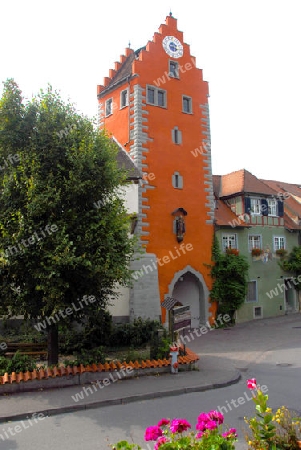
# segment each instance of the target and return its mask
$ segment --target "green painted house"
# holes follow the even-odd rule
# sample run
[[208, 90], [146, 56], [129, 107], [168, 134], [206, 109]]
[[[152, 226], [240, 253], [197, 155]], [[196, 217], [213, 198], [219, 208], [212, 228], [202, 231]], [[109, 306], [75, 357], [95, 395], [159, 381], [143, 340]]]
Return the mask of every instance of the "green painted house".
[[236, 313], [236, 322], [242, 322], [257, 319], [277, 316], [300, 311], [300, 302], [295, 287], [296, 281], [292, 275], [282, 271], [279, 265], [279, 261], [292, 250], [294, 246], [300, 245], [301, 188], [299, 186], [286, 184], [285, 189], [281, 188], [279, 182], [260, 180], [246, 170], [242, 170], [220, 176], [214, 175], [213, 180], [215, 199], [215, 232], [222, 250], [235, 249], [247, 258], [249, 264], [248, 283], [248, 292], [244, 304]]

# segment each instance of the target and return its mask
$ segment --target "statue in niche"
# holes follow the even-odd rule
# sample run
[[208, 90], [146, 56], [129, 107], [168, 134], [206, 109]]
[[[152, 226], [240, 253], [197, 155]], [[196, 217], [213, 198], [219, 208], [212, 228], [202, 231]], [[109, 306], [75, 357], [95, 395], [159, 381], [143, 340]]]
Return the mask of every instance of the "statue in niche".
[[184, 238], [185, 230], [185, 221], [183, 216], [178, 216], [176, 220], [176, 234], [178, 243], [182, 242]]
[[174, 218], [175, 218], [174, 227], [174, 233], [176, 234], [177, 242], [179, 243], [183, 241], [186, 231], [185, 220], [185, 216], [187, 216], [187, 212], [184, 208], [180, 207], [171, 213]]

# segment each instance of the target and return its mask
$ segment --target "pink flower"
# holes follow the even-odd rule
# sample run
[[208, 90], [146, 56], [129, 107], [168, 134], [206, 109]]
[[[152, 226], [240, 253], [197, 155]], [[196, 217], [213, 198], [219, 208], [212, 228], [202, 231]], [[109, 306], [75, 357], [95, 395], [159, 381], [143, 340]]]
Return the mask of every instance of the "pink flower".
[[170, 431], [173, 433], [181, 433], [191, 427], [190, 423], [185, 420], [187, 419], [173, 419], [171, 422], [170, 427]]
[[205, 434], [202, 432], [198, 432], [200, 433], [197, 433], [195, 437], [198, 439], [203, 438], [201, 437]]
[[236, 438], [237, 436], [237, 430], [234, 428], [230, 428], [228, 432], [222, 433], [222, 437], [227, 438]]
[[224, 421], [224, 415], [219, 412], [215, 410], [208, 412], [208, 417], [209, 415], [210, 419], [216, 421], [219, 425], [223, 423]]
[[169, 442], [167, 438], [163, 436], [161, 438], [160, 436], [155, 444], [154, 449], [154, 450], [158, 450], [160, 446], [164, 444], [165, 443]]
[[256, 389], [257, 387], [256, 379], [254, 378], [247, 380], [247, 388], [253, 390], [251, 389]]
[[202, 413], [199, 415], [197, 420], [200, 422], [205, 422], [210, 419], [209, 415], [206, 413]]
[[212, 420], [208, 420], [210, 421], [207, 421], [206, 425], [206, 429], [211, 430], [216, 429], [218, 426], [216, 422]]
[[146, 429], [144, 437], [145, 441], [151, 441], [149, 440], [155, 441], [160, 437], [163, 435], [162, 430], [157, 426], [151, 426]]
[[203, 421], [199, 421], [196, 425], [196, 429], [201, 431], [202, 432], [206, 430], [206, 423], [208, 422]]
[[158, 422], [157, 426], [159, 427], [169, 425], [170, 421], [170, 419], [163, 418]]

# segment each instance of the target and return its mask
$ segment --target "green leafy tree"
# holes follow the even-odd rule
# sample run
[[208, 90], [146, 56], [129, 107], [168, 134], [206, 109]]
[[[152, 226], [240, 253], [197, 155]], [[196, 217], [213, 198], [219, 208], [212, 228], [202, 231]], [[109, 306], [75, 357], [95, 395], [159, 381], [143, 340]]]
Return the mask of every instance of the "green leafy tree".
[[296, 290], [301, 291], [301, 283], [298, 279], [299, 275], [301, 280], [301, 246], [295, 246], [287, 257], [284, 261], [280, 261], [279, 264], [280, 266], [284, 271], [294, 273], [296, 280], [294, 283]]
[[129, 221], [123, 200], [119, 194], [120, 186], [126, 182], [127, 172], [117, 167], [116, 159], [117, 147], [108, 137], [101, 133], [89, 119], [77, 113], [73, 105], [63, 102], [59, 94], [50, 87], [25, 104], [19, 88], [13, 79], [4, 82], [4, 91], [0, 103], [0, 179], [1, 198], [0, 209], [0, 249], [1, 313], [7, 317], [23, 315], [25, 319], [34, 319], [45, 325], [48, 336], [49, 364], [56, 364], [58, 360], [58, 323], [84, 319], [95, 311], [99, 312], [116, 293], [116, 285], [128, 285], [130, 277], [129, 263], [132, 257], [135, 244], [129, 233]]
[[245, 257], [229, 253], [221, 253], [216, 236], [214, 238], [212, 250], [212, 259], [214, 263], [211, 267], [211, 275], [213, 279], [213, 286], [210, 295], [212, 301], [218, 301], [218, 313], [230, 315], [233, 323], [234, 321], [234, 315], [236, 310], [242, 305], [245, 300], [247, 289], [247, 277], [249, 265]]

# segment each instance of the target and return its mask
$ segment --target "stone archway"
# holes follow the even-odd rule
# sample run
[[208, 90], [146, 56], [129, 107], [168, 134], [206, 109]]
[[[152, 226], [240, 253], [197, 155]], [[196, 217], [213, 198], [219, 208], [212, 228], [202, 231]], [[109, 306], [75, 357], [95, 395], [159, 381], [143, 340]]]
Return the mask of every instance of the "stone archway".
[[185, 268], [175, 274], [172, 281], [169, 286], [169, 291], [166, 296], [176, 298], [179, 302], [185, 306], [190, 306], [191, 314], [191, 328], [198, 328], [201, 324], [205, 324], [208, 319], [208, 313], [209, 305], [208, 301], [209, 295], [209, 291], [205, 283], [202, 275], [190, 266], [186, 266]]

